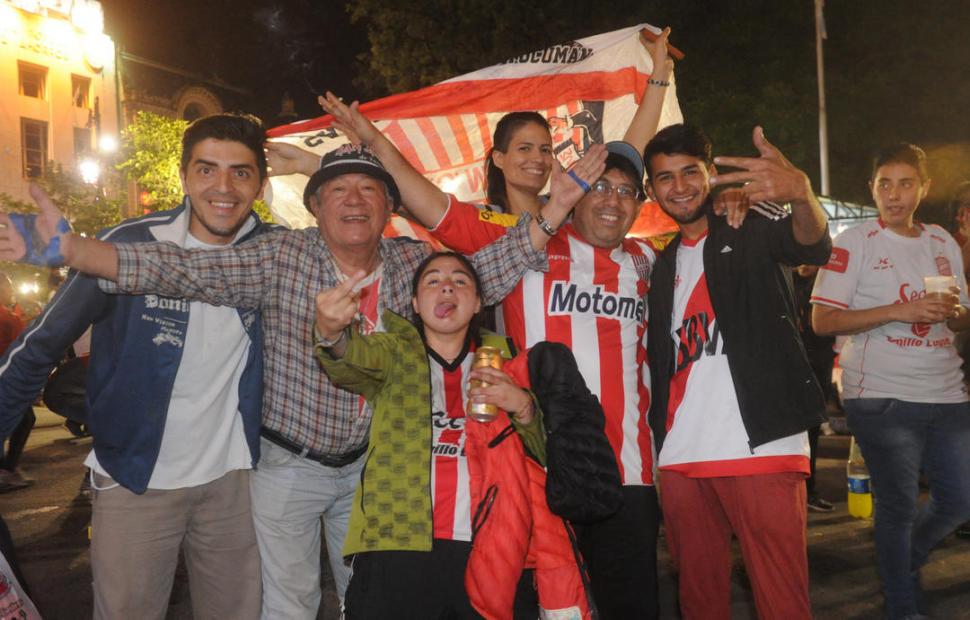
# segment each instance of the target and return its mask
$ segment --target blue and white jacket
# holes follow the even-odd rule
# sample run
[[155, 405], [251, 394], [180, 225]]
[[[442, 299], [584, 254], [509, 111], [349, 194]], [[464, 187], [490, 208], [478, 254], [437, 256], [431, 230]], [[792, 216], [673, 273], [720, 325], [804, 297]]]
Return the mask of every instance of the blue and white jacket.
[[[0, 438], [10, 435], [26, 407], [32, 403], [44, 386], [50, 372], [71, 345], [93, 324], [87, 381], [88, 427], [99, 463], [117, 483], [140, 495], [147, 489], [159, 452], [174, 382], [181, 360], [189, 315], [188, 301], [151, 295], [109, 295], [99, 289], [97, 279], [73, 271], [41, 313], [0, 358]], [[257, 310], [239, 310], [240, 319], [251, 341], [247, 362], [239, 384], [239, 409], [254, 466], [258, 460], [263, 378], [261, 315]], [[180, 207], [129, 220], [99, 233], [99, 239], [115, 242], [168, 241], [182, 245], [187, 234], [190, 216], [186, 199]], [[272, 229], [253, 213], [249, 231], [236, 240], [235, 244]]]

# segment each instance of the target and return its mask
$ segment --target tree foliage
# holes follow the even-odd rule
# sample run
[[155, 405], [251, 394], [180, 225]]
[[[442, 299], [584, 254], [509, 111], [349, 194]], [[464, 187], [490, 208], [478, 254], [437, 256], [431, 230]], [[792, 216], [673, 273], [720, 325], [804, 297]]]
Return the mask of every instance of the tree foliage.
[[147, 200], [139, 200], [150, 210], [168, 209], [177, 205], [183, 200], [179, 175], [181, 144], [182, 135], [188, 124], [185, 120], [161, 116], [150, 112], [139, 111], [123, 133], [122, 161], [117, 165], [117, 169], [123, 172], [129, 180], [136, 182], [141, 190], [146, 193]]
[[[70, 222], [74, 230], [89, 235], [93, 235], [102, 229], [118, 223], [121, 219], [121, 211], [126, 199], [125, 194], [118, 178], [105, 172], [100, 185], [84, 183], [76, 173], [55, 162], [49, 162], [42, 176], [33, 180], [48, 193]], [[0, 208], [8, 212], [37, 213], [36, 206], [31, 202], [16, 200], [5, 194], [0, 194]]]

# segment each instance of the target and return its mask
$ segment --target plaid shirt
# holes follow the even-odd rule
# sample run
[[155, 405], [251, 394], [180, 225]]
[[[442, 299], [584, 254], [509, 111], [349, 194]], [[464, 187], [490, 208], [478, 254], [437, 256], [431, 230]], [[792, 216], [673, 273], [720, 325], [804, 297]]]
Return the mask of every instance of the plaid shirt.
[[[315, 294], [339, 284], [332, 256], [317, 228], [271, 232], [242, 244], [219, 249], [187, 250], [168, 243], [117, 244], [119, 273], [117, 285], [100, 279], [101, 288], [108, 293], [155, 294], [242, 308], [258, 308], [263, 312], [264, 376], [263, 426], [310, 450], [329, 455], [343, 454], [366, 443], [369, 429], [370, 407], [362, 415], [357, 396], [333, 386], [314, 356], [312, 328], [315, 317]], [[524, 216], [516, 228], [472, 257], [483, 283], [483, 305], [495, 304], [510, 293], [527, 269], [546, 270], [546, 253], [533, 251], [528, 234], [528, 216]], [[431, 251], [429, 245], [406, 238], [381, 239], [379, 250], [384, 264], [380, 288], [380, 307], [408, 317], [413, 315], [411, 304], [411, 281], [416, 267]]]

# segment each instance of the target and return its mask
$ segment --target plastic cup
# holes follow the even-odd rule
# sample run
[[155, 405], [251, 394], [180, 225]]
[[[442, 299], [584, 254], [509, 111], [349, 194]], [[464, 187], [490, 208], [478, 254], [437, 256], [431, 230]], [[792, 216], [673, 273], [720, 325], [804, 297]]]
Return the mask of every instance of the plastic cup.
[[942, 298], [947, 295], [953, 294], [951, 288], [958, 286], [956, 275], [934, 275], [934, 276], [924, 276], [924, 287], [926, 295], [936, 295]]

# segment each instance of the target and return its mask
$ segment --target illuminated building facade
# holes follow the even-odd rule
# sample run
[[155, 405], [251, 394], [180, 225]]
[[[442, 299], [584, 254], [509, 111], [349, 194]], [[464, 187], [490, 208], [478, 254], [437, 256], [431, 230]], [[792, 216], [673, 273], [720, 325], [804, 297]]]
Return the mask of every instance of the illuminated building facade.
[[115, 45], [104, 32], [101, 3], [93, 0], [0, 0], [0, 191], [20, 200], [28, 200], [27, 190], [30, 179], [42, 174], [49, 161], [54, 161], [68, 169], [77, 169], [86, 154], [95, 152], [99, 144], [116, 143], [119, 130], [119, 105]]

